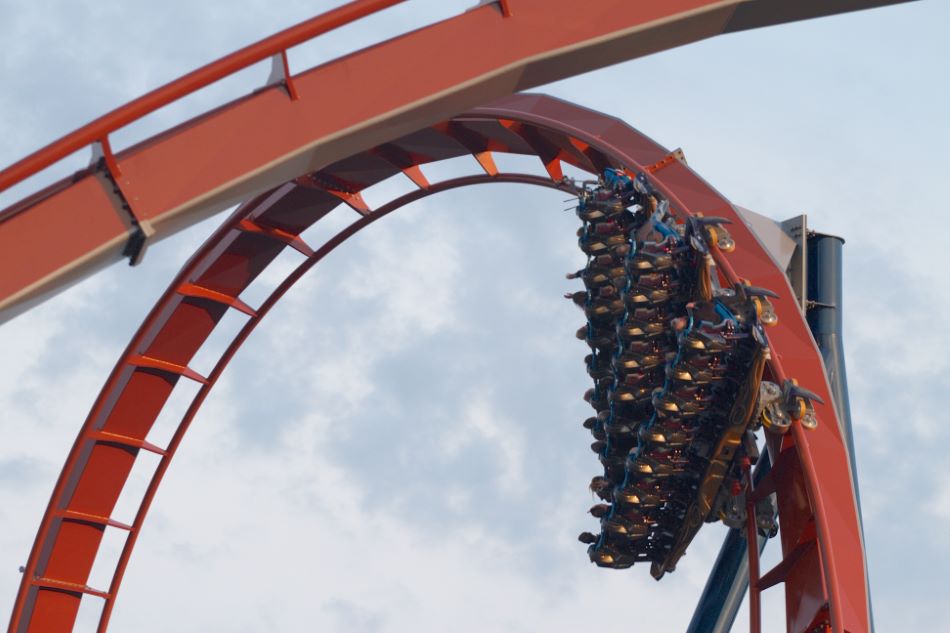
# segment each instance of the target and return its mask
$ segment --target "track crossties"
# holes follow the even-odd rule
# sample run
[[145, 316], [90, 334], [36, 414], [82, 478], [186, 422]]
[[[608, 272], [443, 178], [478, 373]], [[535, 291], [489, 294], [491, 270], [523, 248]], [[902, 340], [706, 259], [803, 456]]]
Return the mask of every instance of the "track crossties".
[[[746, 498], [747, 518], [749, 505], [777, 500], [784, 560], [753, 585], [753, 592], [784, 582], [789, 631], [810, 631], [817, 622], [832, 621], [835, 632], [867, 630], [868, 613], [862, 547], [847, 456], [819, 355], [785, 277], [731, 205], [672, 153], [621, 121], [544, 95], [518, 94], [386, 141], [249, 197], [192, 255], [149, 313], [106, 381], [65, 462], [24, 570], [9, 629], [17, 633], [67, 633], [73, 630], [80, 602], [102, 604], [97, 633], [106, 633], [134, 547], [166, 471], [206, 398], [244, 342], [276, 303], [314, 266], [364, 228], [416, 200], [456, 188], [493, 183], [521, 183], [579, 193], [591, 210], [580, 243], [592, 252], [591, 265], [579, 273], [589, 288], [576, 298], [590, 314], [591, 365], [597, 383], [589, 398], [607, 416], [590, 423], [608, 468], [598, 489], [606, 496], [603, 544], [593, 548], [597, 561], [651, 560], [658, 573], [670, 570], [693, 534], [690, 507], [706, 513], [703, 499], [732, 520], [741, 515], [741, 501], [717, 496], [738, 482], [732, 430], [762, 424], [775, 431], [767, 434], [773, 469]], [[105, 530], [127, 535], [110, 581], [96, 587], [87, 586]], [[780, 322], [768, 330], [769, 357], [758, 392], [761, 411], [746, 425], [735, 404], [752, 398], [754, 369], [765, 350], [757, 324], [771, 320], [773, 311]], [[134, 517], [113, 516], [132, 467], [143, 457], [158, 461], [144, 491], [133, 491]], [[227, 312], [245, 321], [213, 350], [214, 365], [202, 374], [191, 365]], [[286, 251], [294, 251], [298, 264], [262, 300], [251, 285]], [[152, 432], [179, 384], [197, 388], [185, 412], [170, 415], [171, 438]], [[544, 175], [505, 172], [494, 159], [503, 153], [538, 157]], [[411, 190], [375, 207], [362, 194], [391, 178], [413, 183]], [[471, 171], [440, 181], [427, 165], [468, 156]], [[564, 165], [605, 177], [582, 190], [562, 177]], [[309, 229], [332, 215], [351, 222], [328, 237]], [[693, 380], [668, 375], [669, 355], [684, 350], [674, 371], [689, 369]], [[646, 525], [646, 537], [620, 539], [618, 525], [632, 533]], [[655, 486], [653, 507], [645, 494], [634, 505], [631, 495]], [[799, 377], [828, 405], [799, 388], [790, 378]], [[754, 286], [777, 289], [781, 297], [765, 298]], [[686, 492], [667, 496], [667, 487], [677, 479]], [[632, 361], [649, 370], [641, 387]], [[651, 519], [665, 512], [670, 520], [637, 521], [633, 511]], [[718, 217], [730, 219], [728, 238]], [[693, 429], [701, 419], [708, 422], [702, 433]], [[744, 482], [747, 461], [739, 459]]]

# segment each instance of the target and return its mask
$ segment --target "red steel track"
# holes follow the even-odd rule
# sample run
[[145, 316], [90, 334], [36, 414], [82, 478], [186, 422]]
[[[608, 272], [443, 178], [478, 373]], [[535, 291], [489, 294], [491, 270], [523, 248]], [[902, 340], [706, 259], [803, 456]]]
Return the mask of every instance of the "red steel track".
[[98, 142], [107, 169], [82, 171], [0, 212], [0, 323], [125, 255], [137, 262], [143, 241], [159, 239], [263, 191], [357, 152], [450, 117], [495, 98], [633, 58], [724, 33], [903, 1], [891, 0], [586, 0], [581, 7], [573, 0], [512, 0], [483, 4], [457, 16], [351, 54], [299, 74], [223, 106], [129, 148], [113, 152], [108, 135], [151, 112], [236, 71], [276, 55], [286, 70], [288, 49], [325, 32], [393, 4], [397, 0], [357, 0], [237, 52], [131, 102], [0, 172], [0, 192], [69, 154]]
[[[759, 587], [785, 581], [789, 631], [800, 632], [828, 619], [836, 631], [867, 631], [869, 622], [862, 545], [846, 450], [819, 355], [785, 278], [729, 203], [665, 149], [618, 120], [541, 95], [516, 95], [355, 155], [259, 195], [240, 207], [191, 258], [147, 317], [109, 377], [71, 451], [55, 489], [28, 562], [9, 629], [18, 633], [70, 631], [81, 599], [105, 600], [99, 631], [106, 629], [131, 552], [162, 478], [196, 412], [238, 348], [274, 304], [308, 269], [357, 231], [413, 200], [454, 187], [489, 182], [517, 182], [560, 187], [560, 160], [595, 174], [610, 165], [646, 172], [677, 213], [723, 216], [735, 221], [730, 227], [738, 248], [728, 256], [715, 251], [716, 261], [729, 283], [740, 278], [778, 290], [783, 298], [773, 301], [781, 324], [768, 332], [773, 353], [770, 369], [773, 378], [796, 377], [830, 404], [816, 405], [820, 423], [815, 431], [804, 431], [799, 423], [775, 450], [775, 475], [760, 486], [761, 492], [777, 491], [784, 562], [764, 577]], [[118, 525], [109, 518], [139, 452], [159, 453], [161, 460], [132, 525]], [[187, 366], [223, 314], [233, 308], [251, 316], [207, 377], [199, 376]], [[148, 443], [149, 432], [173, 388], [181, 378], [203, 383], [167, 447]], [[308, 257], [260, 306], [247, 306], [240, 294], [284, 248], [294, 248]], [[110, 587], [97, 589], [85, 586], [106, 526], [129, 532]], [[418, 165], [467, 154], [474, 155], [486, 173], [430, 185]], [[316, 249], [297, 236], [342, 203], [353, 207], [355, 222]], [[402, 172], [419, 188], [374, 210], [365, 206], [358, 191]], [[550, 173], [549, 177], [497, 173], [492, 152], [538, 155]]]
[[[111, 151], [109, 134], [157, 108], [252, 63], [277, 55], [286, 71], [287, 48], [391, 4], [395, 0], [359, 0], [207, 66], [96, 121], [0, 173], [0, 190], [19, 182], [79, 148], [98, 142], [103, 150], [102, 167], [77, 173], [0, 213], [0, 249], [5, 271], [0, 283], [0, 321], [121, 257], [140, 258], [141, 239], [164, 237], [234, 203], [245, 201], [191, 258], [147, 317], [105, 384], [69, 454], [34, 543], [11, 619], [11, 633], [71, 632], [81, 599], [104, 600], [99, 632], [106, 629], [130, 555], [162, 477], [201, 404], [238, 348], [278, 299], [313, 265], [357, 231], [410, 201], [454, 187], [490, 182], [515, 182], [560, 187], [562, 161], [596, 174], [609, 165], [647, 173], [680, 217], [699, 213], [733, 219], [734, 253], [713, 252], [724, 282], [741, 280], [777, 290], [783, 297], [773, 302], [781, 324], [769, 331], [771, 379], [796, 378], [829, 404], [815, 406], [821, 423], [812, 432], [795, 423], [791, 434], [771, 442], [774, 469], [757, 490], [778, 495], [784, 561], [759, 579], [753, 573], [752, 594], [784, 581], [789, 633], [830, 629], [838, 633], [870, 630], [863, 547], [847, 451], [819, 354], [784, 275], [730, 204], [675, 156], [619, 120], [547, 97], [511, 92], [720, 33], [890, 3], [886, 1], [668, 0], [664, 1], [592, 0], [584, 3], [585, 20], [564, 20], [576, 6], [568, 0], [516, 0], [485, 4], [456, 17], [328, 63], [226, 105], [123, 151]], [[131, 526], [110, 517], [140, 451], [157, 453], [161, 459]], [[229, 308], [250, 317], [207, 377], [200, 376], [187, 365]], [[168, 446], [148, 442], [149, 432], [178, 380], [196, 380], [202, 385]], [[307, 259], [258, 307], [242, 302], [241, 293], [286, 248], [298, 249]], [[127, 539], [109, 588], [92, 589], [86, 584], [106, 528], [127, 531]], [[354, 209], [356, 221], [320, 247], [310, 247], [298, 235], [342, 203]], [[430, 184], [419, 165], [463, 155], [474, 155], [484, 174]], [[419, 188], [376, 209], [366, 207], [361, 190], [402, 173]], [[550, 178], [497, 172], [493, 151], [539, 156]], [[499, 97], [492, 105], [457, 113]]]

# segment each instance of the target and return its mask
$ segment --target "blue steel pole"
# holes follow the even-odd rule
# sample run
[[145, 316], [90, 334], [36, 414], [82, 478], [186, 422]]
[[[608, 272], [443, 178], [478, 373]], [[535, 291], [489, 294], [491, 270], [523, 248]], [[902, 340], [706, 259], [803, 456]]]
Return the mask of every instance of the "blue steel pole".
[[[843, 251], [844, 239], [828, 234], [810, 233], [807, 244], [807, 303], [806, 318], [823, 358], [837, 413], [842, 425], [842, 433], [847, 445], [863, 543], [864, 535], [858, 479], [843, 346]], [[871, 633], [874, 629], [869, 586], [868, 587]]]
[[860, 511], [860, 498], [857, 488], [857, 473], [843, 345], [843, 292], [842, 255], [844, 240], [836, 236], [814, 233], [808, 237], [808, 257], [807, 274], [808, 278], [806, 318], [823, 358], [835, 405], [847, 444], [852, 473], [855, 479], [856, 494]]

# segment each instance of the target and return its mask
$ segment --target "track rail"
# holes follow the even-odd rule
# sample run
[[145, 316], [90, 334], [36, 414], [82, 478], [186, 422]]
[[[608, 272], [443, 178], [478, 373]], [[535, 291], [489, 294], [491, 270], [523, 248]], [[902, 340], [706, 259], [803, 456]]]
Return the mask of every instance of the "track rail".
[[[87, 145], [99, 145], [101, 166], [82, 171], [27, 198], [0, 213], [0, 322], [7, 320], [72, 283], [125, 256], [138, 263], [148, 244], [285, 181], [499, 97], [591, 70], [724, 33], [898, 2], [892, 0], [589, 0], [583, 4], [584, 20], [563, 19], [580, 11], [575, 0], [509, 0], [484, 3], [457, 16], [389, 40], [293, 76], [288, 73], [288, 48], [392, 5], [399, 0], [356, 0], [201, 68], [98, 119], [0, 172], [1, 191]], [[121, 151], [112, 150], [109, 135], [149, 113], [244, 67], [278, 55], [284, 81], [232, 102]]]
[[[269, 310], [300, 277], [354, 233], [410, 202], [451, 188], [490, 182], [514, 182], [562, 188], [562, 162], [596, 174], [609, 165], [644, 172], [682, 217], [698, 213], [729, 217], [737, 249], [727, 256], [713, 248], [718, 267], [729, 283], [741, 278], [779, 291], [783, 298], [773, 301], [780, 323], [768, 333], [773, 355], [769, 370], [776, 378], [796, 377], [830, 404], [816, 406], [820, 426], [807, 433], [800, 425], [770, 447], [776, 464], [771, 475], [757, 487], [761, 494], [778, 493], [784, 562], [753, 585], [755, 592], [769, 583], [785, 582], [788, 631], [802, 633], [828, 622], [835, 633], [868, 631], [869, 623], [862, 543], [848, 457], [819, 354], [785, 277], [730, 204], [674, 155], [617, 119], [541, 95], [516, 95], [361, 152], [254, 197], [235, 211], [186, 263], [135, 334], [100, 393], [69, 454], [37, 534], [11, 618], [10, 633], [57, 633], [71, 631], [81, 599], [104, 601], [98, 633], [106, 630], [131, 553], [163, 476], [199, 408], [238, 349]], [[134, 462], [143, 450], [159, 454], [160, 461], [131, 525], [120, 525], [110, 517]], [[227, 310], [239, 310], [250, 317], [206, 378], [187, 366]], [[178, 380], [201, 382], [199, 390], [166, 447], [149, 443], [149, 432]], [[241, 300], [242, 291], [286, 248], [296, 249], [307, 257], [260, 306], [250, 306]], [[108, 528], [126, 531], [127, 538], [109, 588], [91, 588], [86, 585], [103, 535]], [[318, 248], [303, 243], [299, 234], [343, 203], [353, 210], [354, 222]], [[483, 173], [439, 183], [429, 183], [422, 168], [428, 163], [464, 155], [474, 156]], [[376, 209], [369, 209], [359, 192], [392, 176], [409, 178], [418, 188]], [[499, 173], [492, 156], [497, 152], [535, 155], [542, 161], [549, 177]]]

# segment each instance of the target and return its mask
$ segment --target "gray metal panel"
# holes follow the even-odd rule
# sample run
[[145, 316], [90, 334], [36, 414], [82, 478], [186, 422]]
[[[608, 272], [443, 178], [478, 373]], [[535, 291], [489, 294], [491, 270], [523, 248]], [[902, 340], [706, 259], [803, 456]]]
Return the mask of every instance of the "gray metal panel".
[[786, 272], [802, 313], [806, 311], [807, 290], [807, 218], [804, 214], [779, 222], [740, 206], [734, 206], [747, 226], [770, 255], [778, 267]]
[[808, 270], [808, 240], [807, 215], [803, 214], [786, 220], [781, 223], [782, 228], [797, 244], [791, 260], [786, 268], [786, 274], [799, 301], [800, 308], [804, 314], [807, 309], [808, 294], [807, 290]]

